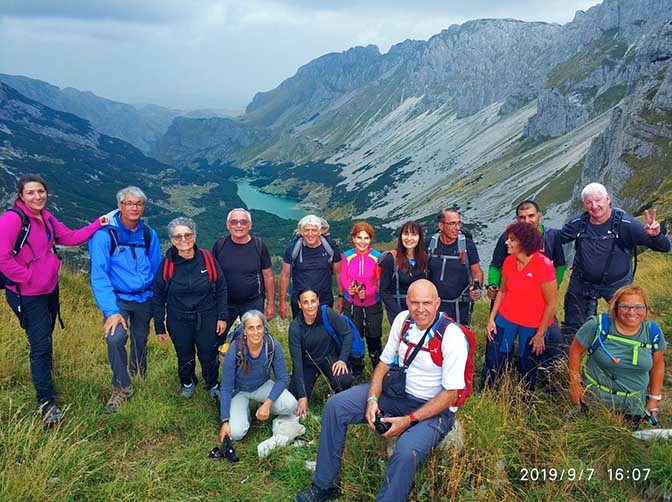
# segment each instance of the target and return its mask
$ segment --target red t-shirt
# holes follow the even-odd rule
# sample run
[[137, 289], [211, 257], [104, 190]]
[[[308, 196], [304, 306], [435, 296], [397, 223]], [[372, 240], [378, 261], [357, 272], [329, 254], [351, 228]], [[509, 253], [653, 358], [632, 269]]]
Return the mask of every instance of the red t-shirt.
[[526, 327], [535, 328], [539, 326], [545, 309], [545, 303], [541, 288], [541, 284], [545, 282], [556, 282], [556, 276], [553, 264], [549, 259], [539, 252], [535, 252], [528, 263], [520, 271], [516, 269], [516, 259], [515, 255], [510, 255], [505, 259], [502, 269], [502, 276], [507, 278], [507, 289], [505, 297], [498, 312], [510, 322]]

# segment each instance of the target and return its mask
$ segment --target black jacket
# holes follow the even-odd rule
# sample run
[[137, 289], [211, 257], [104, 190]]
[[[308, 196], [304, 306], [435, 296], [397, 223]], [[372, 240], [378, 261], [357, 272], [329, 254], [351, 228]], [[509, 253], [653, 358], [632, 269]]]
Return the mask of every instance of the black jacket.
[[213, 309], [217, 309], [217, 319], [225, 320], [227, 316], [227, 286], [219, 264], [213, 259], [217, 277], [214, 285], [210, 282], [203, 253], [194, 245], [195, 253], [194, 258], [186, 259], [180, 256], [174, 246], [170, 247], [166, 253], [166, 257], [175, 264], [172, 279], [164, 278], [164, 272], [165, 258], [155, 277], [153, 288], [152, 306], [156, 333], [166, 333], [164, 324], [166, 308], [172, 313], [186, 313], [203, 312]]

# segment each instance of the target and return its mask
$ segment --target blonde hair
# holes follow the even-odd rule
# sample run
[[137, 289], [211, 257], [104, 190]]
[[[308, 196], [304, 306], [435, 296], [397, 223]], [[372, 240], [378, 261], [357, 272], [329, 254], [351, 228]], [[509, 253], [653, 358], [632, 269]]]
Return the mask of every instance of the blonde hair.
[[612, 320], [617, 318], [617, 306], [623, 296], [630, 295], [638, 295], [643, 299], [644, 303], [647, 307], [647, 319], [653, 312], [649, 304], [647, 294], [642, 287], [632, 284], [631, 284], [620, 287], [614, 294], [608, 304], [608, 315]]

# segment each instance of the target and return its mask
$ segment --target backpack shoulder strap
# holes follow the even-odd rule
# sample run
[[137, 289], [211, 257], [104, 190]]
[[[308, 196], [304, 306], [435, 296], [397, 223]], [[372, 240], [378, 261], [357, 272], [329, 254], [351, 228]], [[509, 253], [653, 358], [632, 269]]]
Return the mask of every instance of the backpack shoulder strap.
[[229, 238], [228, 234], [227, 236], [217, 239], [217, 240], [214, 245], [213, 248], [212, 252], [215, 257], [215, 258], [219, 259], [219, 255], [221, 252], [226, 242]]
[[145, 253], [148, 257], [151, 243], [151, 233], [149, 227], [145, 224], [143, 224], [143, 236], [145, 248]]
[[597, 321], [595, 335], [592, 343], [588, 351], [588, 355], [592, 354], [596, 349], [603, 341], [609, 331], [609, 318], [607, 313], [602, 313], [597, 316]]
[[118, 240], [117, 230], [116, 229], [109, 226], [105, 228], [107, 228], [110, 238], [110, 253], [109, 251], [110, 256], [112, 256], [119, 245]]
[[411, 314], [408, 314], [404, 321], [400, 335], [400, 339], [404, 337], [404, 336], [408, 331], [410, 327], [412, 319], [410, 315]]
[[168, 285], [173, 276], [174, 270], [174, 263], [170, 260], [168, 256], [166, 256], [163, 261], [162, 268], [162, 277], [167, 286]]
[[300, 235], [294, 243], [291, 253], [290, 257], [291, 259], [290, 265], [293, 265], [300, 252], [302, 247], [304, 243], [303, 239]]
[[331, 264], [333, 261], [334, 254], [334, 250], [326, 237], [320, 236], [320, 239], [321, 243], [325, 249], [329, 256], [329, 263]]
[[652, 320], [650, 323], [650, 332], [651, 338], [652, 352], [658, 351], [659, 347], [660, 338], [662, 334], [662, 331], [659, 325]]
[[20, 230], [14, 245], [12, 252], [12, 256], [16, 256], [27, 242], [28, 235], [31, 227], [30, 222], [27, 216], [21, 209], [17, 208], [11, 208], [7, 210], [13, 212], [18, 215], [21, 221], [21, 225]]
[[584, 211], [581, 215], [579, 221], [579, 228], [576, 235], [575, 240], [575, 248], [578, 252], [580, 245], [581, 240], [584, 236], [587, 230], [590, 216], [589, 213]]
[[431, 256], [433, 255], [438, 245], [440, 234], [438, 231], [437, 233], [433, 234], [430, 240], [430, 242], [428, 250], [428, 255]]
[[217, 272], [213, 257], [211, 253], [207, 250], [203, 248], [199, 248], [203, 256], [208, 276], [208, 278], [211, 283], [215, 283], [217, 280]]
[[322, 317], [323, 324], [329, 333], [332, 337], [335, 337], [335, 331], [330, 321], [328, 316], [327, 305], [324, 304], [320, 306], [320, 309]]
[[263, 250], [263, 242], [261, 238], [261, 237], [256, 236], [252, 236], [257, 254], [261, 263], [261, 259]]
[[442, 312], [441, 312], [435, 329], [434, 334], [439, 340], [442, 340], [446, 330], [449, 325], [454, 322], [453, 320]]

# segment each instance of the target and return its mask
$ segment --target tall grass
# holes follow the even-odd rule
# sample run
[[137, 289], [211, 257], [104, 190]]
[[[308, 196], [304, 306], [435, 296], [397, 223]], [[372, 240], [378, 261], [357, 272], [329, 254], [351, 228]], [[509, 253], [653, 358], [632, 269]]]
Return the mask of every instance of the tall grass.
[[[256, 445], [271, 434], [270, 423], [254, 424], [247, 437], [236, 445], [242, 461], [237, 464], [207, 459], [207, 453], [216, 443], [219, 415], [213, 402], [200, 387], [193, 399], [186, 402], [177, 395], [176, 359], [170, 342], [162, 347], [151, 338], [149, 348], [149, 370], [146, 379], [134, 379], [136, 395], [115, 414], [107, 414], [102, 410], [111, 388], [111, 374], [101, 330], [102, 320], [91, 295], [86, 275], [64, 272], [61, 282], [62, 311], [67, 329], [54, 332], [54, 376], [59, 402], [65, 405], [66, 419], [58, 429], [44, 430], [38, 416], [30, 376], [27, 339], [4, 301], [0, 306], [0, 500], [63, 500], [274, 501], [291, 500], [294, 494], [309, 484], [311, 475], [304, 462], [315, 460], [323, 401], [329, 391], [323, 381], [318, 384], [302, 445], [278, 450], [265, 459], [257, 459]], [[467, 433], [464, 448], [434, 451], [416, 477], [410, 500], [533, 500], [657, 500], [672, 492], [672, 444], [635, 441], [622, 421], [604, 408], [568, 420], [564, 415], [573, 408], [566, 393], [566, 369], [561, 369], [555, 385], [561, 392], [527, 392], [518, 385], [515, 375], [505, 378], [500, 390], [475, 393], [457, 415]], [[349, 431], [341, 475], [344, 500], [373, 500], [385, 473], [386, 442], [364, 426], [355, 426]], [[672, 329], [672, 257], [647, 253], [640, 258], [637, 280], [651, 295], [651, 302], [665, 333]], [[609, 468], [651, 468], [647, 481], [609, 480]], [[473, 326], [479, 340], [483, 340], [488, 301], [476, 304]], [[563, 481], [523, 481], [524, 472], [550, 475], [551, 468], [564, 472]], [[272, 322], [272, 330], [286, 347], [286, 321]], [[665, 394], [672, 383], [672, 349], [668, 349]], [[661, 426], [672, 427], [667, 401], [662, 401]], [[479, 342], [476, 359], [478, 380], [484, 344]], [[582, 479], [568, 480], [568, 468], [582, 474]]]

